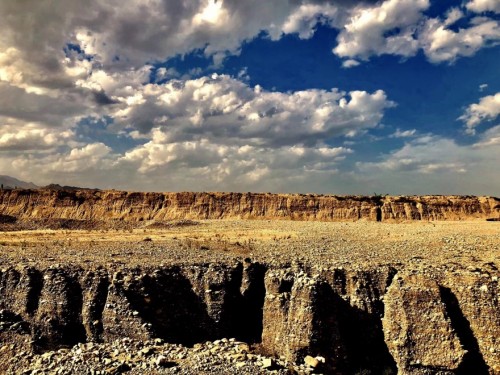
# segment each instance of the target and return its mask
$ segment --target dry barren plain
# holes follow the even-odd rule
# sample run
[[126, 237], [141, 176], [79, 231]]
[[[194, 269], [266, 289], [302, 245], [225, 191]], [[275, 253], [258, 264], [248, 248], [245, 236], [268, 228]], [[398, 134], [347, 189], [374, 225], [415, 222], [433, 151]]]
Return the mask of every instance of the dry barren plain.
[[123, 228], [90, 229], [43, 229], [23, 230], [24, 226], [8, 227], [9, 231], [0, 232], [0, 261], [3, 266], [19, 263], [34, 266], [52, 266], [57, 263], [108, 267], [115, 268], [125, 267], [192, 264], [242, 261], [246, 258], [279, 267], [299, 262], [312, 267], [336, 267], [361, 268], [383, 264], [398, 264], [405, 268], [412, 267], [424, 268], [445, 266], [462, 268], [479, 267], [491, 268], [500, 264], [500, 223], [481, 220], [469, 221], [409, 221], [397, 223], [361, 222], [329, 222], [269, 220], [178, 220], [169, 222], [153, 222], [129, 223]]

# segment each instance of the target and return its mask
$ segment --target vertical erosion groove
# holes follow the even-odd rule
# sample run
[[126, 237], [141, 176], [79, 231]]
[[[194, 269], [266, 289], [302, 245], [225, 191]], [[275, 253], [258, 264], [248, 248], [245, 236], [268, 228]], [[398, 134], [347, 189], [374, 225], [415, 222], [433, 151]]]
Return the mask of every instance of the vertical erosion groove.
[[467, 352], [462, 362], [456, 372], [457, 374], [464, 375], [468, 374], [487, 375], [489, 372], [489, 368], [484, 359], [480, 351], [478, 343], [471, 329], [469, 322], [462, 312], [458, 301], [455, 295], [450, 288], [441, 286], [439, 287], [441, 299], [444, 304], [452, 326], [458, 337], [462, 346]]
[[30, 268], [27, 272], [29, 280], [27, 295], [26, 312], [30, 315], [34, 314], [38, 308], [41, 293], [43, 286], [43, 276], [41, 272], [36, 269]]
[[61, 347], [69, 347], [81, 342], [86, 342], [86, 336], [81, 314], [83, 307], [83, 297], [82, 288], [77, 277], [71, 274], [71, 272], [63, 269], [48, 269], [44, 275], [44, 284], [41, 292], [39, 305], [34, 320], [33, 329], [34, 351], [41, 352], [47, 350], [56, 350]]
[[314, 326], [313, 330], [315, 338], [310, 353], [321, 353], [329, 360], [326, 364], [332, 373], [372, 373], [397, 374], [396, 364], [385, 344], [381, 321], [379, 316], [352, 305], [341, 297], [328, 283], [322, 283], [318, 291], [318, 304], [316, 313], [314, 317]]
[[84, 290], [83, 295], [83, 303], [82, 318], [85, 328], [88, 340], [99, 342], [102, 342], [103, 326], [102, 318], [105, 305], [107, 299], [109, 286], [110, 282], [107, 273], [103, 270], [98, 269], [96, 272], [88, 272], [83, 281], [83, 286]]
[[125, 290], [125, 294], [130, 304], [131, 308], [135, 310], [144, 321], [150, 324], [152, 335], [162, 338], [166, 341], [190, 346], [194, 344], [211, 338], [216, 323], [209, 316], [203, 300], [194, 291], [190, 280], [185, 277], [179, 268], [157, 270], [151, 275], [144, 275], [131, 281]]
[[240, 293], [241, 293], [239, 306], [236, 338], [249, 343], [259, 343], [262, 341], [263, 321], [263, 308], [266, 290], [265, 289], [264, 279], [266, 271], [266, 267], [258, 263], [245, 263], [243, 270], [243, 275], [240, 287]]
[[263, 325], [263, 308], [265, 293], [264, 281], [265, 267], [257, 263], [251, 263], [244, 266], [240, 263], [235, 267], [216, 267], [192, 266], [182, 270], [176, 267], [165, 269], [158, 269], [151, 273], [134, 276], [130, 275], [126, 278], [130, 279], [124, 287], [124, 294], [131, 308], [138, 313], [138, 317], [148, 326], [150, 334], [171, 343], [177, 343], [190, 346], [196, 343], [223, 337], [231, 337], [251, 343], [261, 342]]

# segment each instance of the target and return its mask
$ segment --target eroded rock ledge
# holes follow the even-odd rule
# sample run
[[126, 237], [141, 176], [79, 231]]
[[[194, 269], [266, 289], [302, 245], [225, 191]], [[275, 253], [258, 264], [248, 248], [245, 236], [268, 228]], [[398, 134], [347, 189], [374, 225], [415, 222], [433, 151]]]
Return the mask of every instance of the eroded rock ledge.
[[398, 265], [380, 265], [366, 269], [322, 268], [293, 263], [288, 267], [275, 268], [249, 261], [228, 264], [201, 264], [110, 270], [105, 268], [89, 269], [69, 264], [52, 266], [48, 268], [24, 267], [10, 267], [2, 269], [0, 275], [0, 340], [5, 343], [14, 343], [16, 351], [27, 350], [40, 353], [85, 342], [108, 342], [125, 337], [141, 340], [160, 338], [167, 342], [188, 345], [229, 336], [253, 344], [264, 354], [284, 357], [290, 361], [302, 361], [306, 355], [325, 357], [325, 373], [352, 374], [368, 369], [374, 373], [426, 374], [500, 374], [499, 336], [500, 326], [498, 270], [493, 267], [487, 270], [434, 268], [425, 270], [399, 269]]
[[493, 197], [455, 196], [341, 196], [302, 194], [238, 193], [139, 193], [116, 191], [83, 190], [79, 191], [49, 190], [18, 190], [0, 190], [0, 213], [2, 222], [21, 219], [121, 220], [128, 221], [190, 219], [210, 219], [233, 218], [313, 220], [329, 221], [358, 220], [384, 221], [391, 220], [457, 220], [481, 218], [486, 219], [500, 219], [500, 199]]

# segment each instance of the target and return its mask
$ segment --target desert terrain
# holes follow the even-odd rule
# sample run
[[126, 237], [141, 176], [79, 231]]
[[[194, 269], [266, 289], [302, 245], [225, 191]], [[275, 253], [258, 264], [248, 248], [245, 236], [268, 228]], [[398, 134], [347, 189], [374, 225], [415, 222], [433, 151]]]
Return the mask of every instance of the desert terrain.
[[16, 190], [0, 193], [0, 370], [5, 373], [48, 374], [271, 374], [500, 374], [500, 320], [498, 279], [500, 275], [500, 203], [496, 197], [357, 197], [245, 195], [177, 195], [173, 204], [172, 196], [121, 192], [68, 192]]

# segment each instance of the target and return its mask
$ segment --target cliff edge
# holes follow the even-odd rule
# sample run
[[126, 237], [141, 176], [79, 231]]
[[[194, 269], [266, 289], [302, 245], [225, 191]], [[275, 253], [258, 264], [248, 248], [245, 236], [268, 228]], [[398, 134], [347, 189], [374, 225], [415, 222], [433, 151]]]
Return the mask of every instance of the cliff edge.
[[402, 220], [441, 220], [500, 219], [500, 198], [483, 196], [345, 196], [302, 194], [240, 193], [196, 193], [192, 192], [170, 193], [151, 193], [116, 191], [84, 190], [16, 189], [0, 191], [0, 214], [5, 218], [13, 218], [22, 220], [44, 219], [105, 220], [141, 221], [145, 220], [206, 219], [272, 219], [332, 221], [351, 221], [358, 220], [379, 221]]

